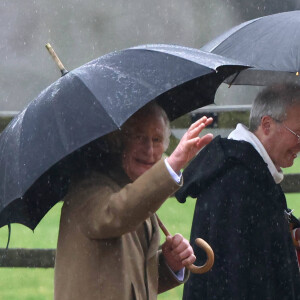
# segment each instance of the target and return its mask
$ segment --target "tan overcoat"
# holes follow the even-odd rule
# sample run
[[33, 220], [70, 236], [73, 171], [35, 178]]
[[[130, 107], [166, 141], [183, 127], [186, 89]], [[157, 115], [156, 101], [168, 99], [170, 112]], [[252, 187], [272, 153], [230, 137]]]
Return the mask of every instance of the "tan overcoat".
[[106, 299], [125, 300], [129, 299], [150, 300], [157, 299], [157, 294], [180, 284], [180, 283], [164, 262], [163, 256], [158, 250], [160, 238], [158, 223], [154, 214], [164, 201], [179, 188], [168, 172], [162, 159], [133, 183], [129, 183], [129, 179], [123, 172], [110, 170], [107, 175], [95, 173], [73, 185], [64, 201], [61, 218], [55, 268], [55, 279], [54, 300], [87, 300]]

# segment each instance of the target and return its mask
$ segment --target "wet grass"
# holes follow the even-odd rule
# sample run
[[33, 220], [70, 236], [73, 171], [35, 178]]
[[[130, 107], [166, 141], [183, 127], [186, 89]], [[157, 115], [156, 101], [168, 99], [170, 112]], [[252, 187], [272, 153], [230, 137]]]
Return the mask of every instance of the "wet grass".
[[[48, 300], [53, 299], [53, 269], [32, 269], [18, 268], [14, 269], [6, 268], [0, 268], [0, 300], [38, 300], [43, 299]], [[24, 226], [16, 224], [12, 224], [12, 233], [11, 237], [10, 248], [55, 248], [56, 246], [61, 203], [59, 203], [51, 210], [41, 222], [34, 233]], [[173, 198], [169, 198], [160, 209], [158, 213], [160, 217], [172, 235], [180, 231], [188, 240], [192, 221], [195, 200], [190, 198], [184, 205], [179, 203]], [[295, 216], [300, 217], [300, 194], [288, 194], [287, 199], [289, 207], [293, 209]], [[158, 300], [165, 300], [169, 299], [176, 300], [180, 300], [182, 295], [182, 286], [158, 296]], [[5, 227], [0, 229], [0, 248], [5, 248], [7, 240], [7, 228]], [[299, 173], [300, 167], [300, 159], [297, 159], [293, 167], [284, 171], [287, 173]]]

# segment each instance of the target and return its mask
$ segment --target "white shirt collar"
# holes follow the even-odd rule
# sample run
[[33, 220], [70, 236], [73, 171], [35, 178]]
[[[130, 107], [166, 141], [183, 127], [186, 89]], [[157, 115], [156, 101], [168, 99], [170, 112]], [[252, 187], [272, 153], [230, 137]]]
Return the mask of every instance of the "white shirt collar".
[[249, 131], [247, 127], [242, 124], [239, 123], [236, 128], [236, 129], [231, 132], [228, 137], [228, 139], [239, 140], [245, 141], [250, 143], [257, 151], [261, 156], [267, 165], [270, 172], [273, 177], [276, 184], [278, 184], [282, 181], [284, 176], [282, 170], [278, 171], [270, 157], [264, 147], [260, 141], [253, 133]]

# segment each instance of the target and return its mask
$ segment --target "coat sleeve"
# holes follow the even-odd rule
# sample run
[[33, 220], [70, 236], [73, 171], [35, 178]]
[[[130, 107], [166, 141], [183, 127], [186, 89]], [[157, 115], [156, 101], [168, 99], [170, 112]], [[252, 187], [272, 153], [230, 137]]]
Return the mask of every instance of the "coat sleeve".
[[175, 274], [174, 274], [166, 263], [164, 259], [164, 257], [161, 250], [159, 252], [159, 278], [158, 289], [158, 293], [162, 293], [175, 287], [180, 285], [180, 284], [184, 283], [188, 280], [190, 273], [190, 271], [186, 269], [185, 270], [183, 281], [179, 281]]
[[82, 188], [76, 196], [77, 199], [82, 197], [80, 205], [74, 211], [77, 219], [77, 223], [83, 233], [91, 239], [104, 239], [117, 237], [134, 230], [145, 220], [158, 210], [165, 200], [180, 187], [171, 177], [165, 165], [163, 160], [161, 160], [149, 170], [142, 175], [134, 182], [125, 186], [116, 192], [116, 184], [106, 177], [101, 178], [103, 182], [97, 182], [91, 185], [86, 189]]

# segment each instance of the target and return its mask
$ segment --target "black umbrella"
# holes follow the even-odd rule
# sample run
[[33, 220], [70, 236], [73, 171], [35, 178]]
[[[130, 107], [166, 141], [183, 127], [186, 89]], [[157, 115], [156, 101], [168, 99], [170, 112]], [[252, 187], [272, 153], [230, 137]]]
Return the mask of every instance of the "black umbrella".
[[235, 61], [194, 49], [171, 45], [147, 45], [110, 53], [92, 61], [66, 74], [47, 88], [18, 115], [14, 118], [0, 136], [0, 227], [12, 223], [22, 223], [33, 230], [48, 210], [64, 196], [68, 182], [68, 176], [64, 173], [70, 163], [70, 158], [81, 147], [109, 133], [119, 129], [122, 124], [139, 109], [155, 98], [164, 108], [171, 120], [199, 107], [213, 103], [215, 93], [218, 87], [227, 76], [245, 67]]
[[243, 71], [235, 78], [236, 74], [226, 80], [232, 84], [259, 85], [267, 85], [276, 82], [282, 82], [286, 81], [300, 83], [298, 72], [300, 72], [300, 11], [291, 11], [267, 16], [245, 22], [231, 29], [213, 40], [200, 49], [202, 50], [221, 55], [229, 58], [236, 59], [255, 68]]

